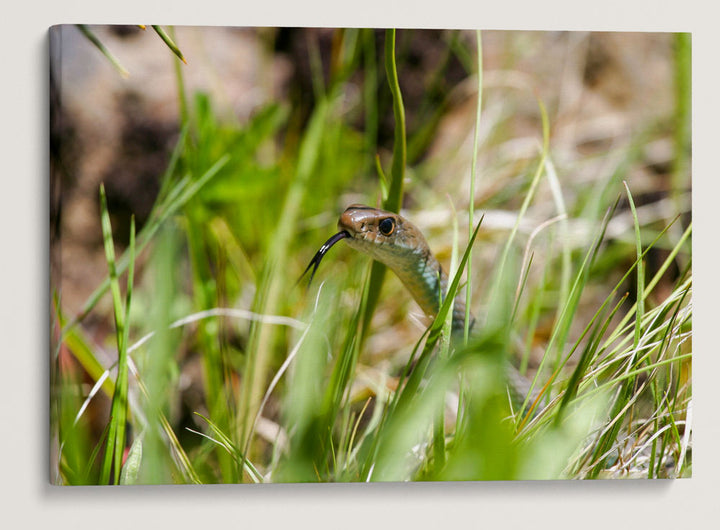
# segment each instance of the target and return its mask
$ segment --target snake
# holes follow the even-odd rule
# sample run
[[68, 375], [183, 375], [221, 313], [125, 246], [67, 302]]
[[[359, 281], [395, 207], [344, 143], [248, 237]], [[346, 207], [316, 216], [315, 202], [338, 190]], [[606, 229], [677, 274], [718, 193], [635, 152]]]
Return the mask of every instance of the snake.
[[[337, 225], [339, 231], [328, 239], [316, 253], [303, 273], [301, 279], [312, 269], [309, 282], [311, 282], [323, 258], [331, 247], [342, 239], [352, 248], [365, 254], [387, 266], [398, 278], [429, 319], [433, 319], [437, 315], [448, 286], [448, 275], [432, 252], [420, 229], [404, 217], [396, 213], [360, 204], [352, 204], [340, 215]], [[530, 389], [530, 383], [508, 362], [507, 370], [508, 388], [514, 404], [522, 404]], [[451, 334], [455, 336], [463, 330], [466, 313], [466, 301], [460, 292], [454, 299]], [[471, 314], [469, 328], [476, 322]]]

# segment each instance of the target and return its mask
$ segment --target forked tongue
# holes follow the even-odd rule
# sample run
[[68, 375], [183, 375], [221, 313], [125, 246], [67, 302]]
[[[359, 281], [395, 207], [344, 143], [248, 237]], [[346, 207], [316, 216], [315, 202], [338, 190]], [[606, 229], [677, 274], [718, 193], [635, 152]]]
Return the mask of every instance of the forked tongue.
[[323, 257], [333, 245], [342, 239], [350, 237], [349, 233], [346, 231], [341, 231], [330, 237], [320, 248], [316, 253], [299, 279], [298, 280], [298, 284], [311, 268], [313, 268], [308, 283], [308, 287], [312, 282], [313, 278]]

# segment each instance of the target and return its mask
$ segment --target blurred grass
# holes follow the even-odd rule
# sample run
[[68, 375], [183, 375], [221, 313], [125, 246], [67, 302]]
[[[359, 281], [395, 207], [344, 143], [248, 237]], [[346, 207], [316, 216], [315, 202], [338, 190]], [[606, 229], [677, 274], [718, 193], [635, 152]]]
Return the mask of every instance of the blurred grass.
[[134, 272], [135, 248], [135, 231], [134, 218], [131, 219], [131, 224], [128, 269], [125, 300], [122, 301], [115, 259], [114, 245], [112, 239], [112, 230], [107, 205], [104, 186], [100, 187], [101, 204], [101, 219], [106, 258], [109, 268], [110, 288], [112, 293], [118, 357], [118, 372], [112, 400], [108, 433], [105, 445], [105, 455], [103, 459], [100, 484], [107, 484], [111, 479], [113, 484], [119, 484], [120, 474], [126, 439], [126, 425], [128, 417], [128, 354], [129, 314], [132, 295]]
[[[387, 30], [382, 38], [371, 30], [346, 29], [333, 32], [329, 58], [312, 38], [308, 40], [314, 101], [309, 114], [283, 100], [270, 100], [242, 122], [217, 113], [211, 94], [187, 92], [183, 64], [176, 60], [180, 132], [150, 218], [116, 261], [106, 205], [100, 214], [110, 273], [74, 318], [67, 318], [56, 293], [57, 347], [53, 352], [52, 431], [58, 448], [53, 480], [62, 484], [466, 480], [689, 476], [691, 469], [691, 224], [681, 224], [682, 192], [690, 188], [688, 137], [649, 122], [611, 152], [603, 171], [570, 177], [587, 159], [572, 160], [554, 143], [552, 113], [527, 90], [513, 94], [474, 78], [471, 101], [475, 119], [468, 129], [473, 148], [465, 168], [472, 179], [481, 174], [477, 190], [463, 176], [444, 172], [436, 179], [437, 159], [422, 157], [456, 101], [441, 90], [452, 59], [473, 76], [482, 74], [480, 34], [448, 33], [440, 62], [427, 76], [428, 93], [417, 107], [408, 108], [401, 86], [415, 32]], [[311, 289], [292, 288], [310, 256], [333, 230], [338, 215], [350, 201], [375, 205], [379, 197], [387, 210], [400, 211], [423, 228], [442, 262], [449, 252], [462, 255], [441, 312], [424, 332], [412, 325], [414, 308], [399, 282], [376, 264], [340, 245], [326, 259]], [[670, 212], [636, 193], [633, 176], [650, 142], [670, 137], [674, 143]], [[464, 345], [451, 345], [442, 324], [457, 290], [465, 290], [478, 322]], [[506, 391], [504, 366], [516, 359], [541, 396], [515, 411]], [[688, 122], [689, 45], [678, 36], [675, 121]], [[507, 147], [517, 140], [507, 112], [498, 112], [498, 96], [516, 113], [525, 101], [534, 149], [521, 154]], [[97, 345], [84, 327], [88, 315], [115, 321], [115, 341]], [[476, 208], [485, 214], [479, 231], [452, 229]], [[458, 212], [433, 225], [433, 212], [450, 210], [446, 193]], [[389, 116], [393, 123], [390, 147], [379, 138]], [[450, 165], [461, 147], [453, 144], [439, 166]], [[503, 226], [492, 219], [500, 207], [513, 220]], [[128, 287], [123, 301], [118, 281], [126, 272]], [[424, 119], [406, 125], [409, 112]], [[101, 304], [110, 289], [113, 305]], [[133, 279], [135, 259], [143, 265]]]
[[[382, 206], [385, 210], [399, 213], [402, 202], [407, 154], [407, 145], [405, 121], [405, 114], [402, 96], [399, 84], [395, 55], [395, 29], [388, 29], [385, 35], [385, 68], [390, 91], [392, 95], [392, 105], [394, 121], [394, 138], [392, 154], [392, 163], [387, 194], [384, 198]], [[362, 324], [361, 336], [363, 340], [367, 335], [372, 317], [378, 303], [381, 289], [386, 273], [386, 268], [381, 262], [373, 261], [367, 288], [368, 292]], [[385, 180], [382, 166], [378, 164], [380, 169], [380, 178]]]

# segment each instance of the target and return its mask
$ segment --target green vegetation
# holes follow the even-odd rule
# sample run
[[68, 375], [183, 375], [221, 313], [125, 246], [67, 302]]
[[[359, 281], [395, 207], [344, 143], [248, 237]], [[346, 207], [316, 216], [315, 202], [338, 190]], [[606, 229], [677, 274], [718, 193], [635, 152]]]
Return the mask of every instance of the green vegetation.
[[[553, 131], [557, 109], [528, 91], [481, 84], [480, 33], [447, 33], [447, 57], [454, 57], [473, 81], [470, 139], [477, 146], [463, 171], [473, 180], [450, 174], [459, 146], [422, 159], [415, 151], [442, 131], [434, 109], [451, 107], [451, 86], [439, 102], [425, 101], [411, 113], [400, 90], [411, 31], [385, 32], [382, 64], [373, 30], [347, 29], [335, 31], [327, 73], [317, 52], [313, 71], [314, 102], [307, 116], [286, 101], [270, 101], [241, 124], [216, 114], [210, 94], [187, 94], [182, 64], [176, 69], [182, 127], [151, 214], [136, 236], [133, 221], [128, 247], [118, 259], [103, 188], [97, 221], [102, 228], [109, 274], [77, 315], [64, 315], [61, 293], [55, 290], [51, 394], [52, 482], [59, 484], [111, 484], [683, 477], [691, 476], [691, 356], [692, 322], [691, 225], [680, 218], [689, 186], [689, 39], [681, 39], [676, 49], [675, 110], [646, 122], [627, 142], [572, 160], [556, 158]], [[397, 211], [406, 204], [406, 216], [425, 229], [431, 247], [452, 273], [452, 285], [438, 317], [422, 331], [413, 315], [418, 313], [401, 284], [380, 265], [340, 244], [325, 258], [311, 287], [295, 283], [315, 250], [332, 233], [349, 197]], [[643, 150], [656, 139], [672, 141], [672, 201], [637, 201], [632, 170], [642, 165]], [[456, 292], [466, 292], [478, 322], [458, 345], [447, 341], [447, 315]], [[508, 358], [526, 376], [539, 396], [513, 411], [503, 373]], [[533, 125], [533, 149], [515, 149], [512, 116], [524, 111]], [[84, 325], [90, 314], [106, 319], [115, 333], [99, 346]], [[383, 111], [393, 116], [391, 149], [383, 149], [377, 141]], [[104, 431], [93, 426], [86, 410], [97, 403], [107, 403]], [[449, 58], [427, 77], [441, 83]], [[364, 84], [351, 106], [346, 98], [360, 78]], [[180, 398], [193, 385], [193, 402]], [[116, 352], [108, 363], [102, 351]]]

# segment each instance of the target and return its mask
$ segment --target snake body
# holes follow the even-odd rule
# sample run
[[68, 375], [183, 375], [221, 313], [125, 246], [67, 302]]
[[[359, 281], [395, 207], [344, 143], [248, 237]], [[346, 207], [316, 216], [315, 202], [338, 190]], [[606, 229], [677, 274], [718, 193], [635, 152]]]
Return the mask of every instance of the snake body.
[[[304, 272], [314, 266], [313, 275], [324, 255], [337, 241], [344, 239], [350, 247], [366, 254], [390, 268], [398, 277], [426, 315], [430, 318], [434, 318], [440, 309], [442, 298], [447, 291], [448, 277], [438, 261], [432, 253], [424, 236], [416, 226], [399, 214], [359, 204], [352, 204], [342, 213], [337, 224], [339, 232], [332, 236], [318, 251]], [[508, 388], [513, 402], [517, 406], [521, 405], [530, 388], [529, 382], [511, 365], [507, 363]], [[457, 294], [453, 305], [452, 328], [453, 335], [463, 329], [466, 309], [465, 302], [462, 294]], [[470, 327], [475, 322], [471, 315]]]

